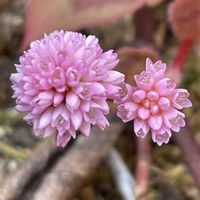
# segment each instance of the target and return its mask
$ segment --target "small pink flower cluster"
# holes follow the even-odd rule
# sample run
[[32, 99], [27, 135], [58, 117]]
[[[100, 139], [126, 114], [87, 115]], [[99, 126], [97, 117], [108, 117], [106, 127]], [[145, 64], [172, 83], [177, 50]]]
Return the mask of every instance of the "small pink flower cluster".
[[117, 115], [125, 122], [129, 121], [134, 120], [134, 131], [137, 136], [142, 138], [146, 136], [149, 131], [151, 132], [153, 141], [160, 145], [164, 143], [168, 143], [169, 139], [172, 134], [171, 130], [175, 132], [180, 132], [180, 127], [184, 127], [185, 123], [184, 119], [185, 115], [181, 112], [179, 110], [185, 107], [190, 107], [192, 106], [191, 102], [188, 98], [189, 94], [186, 89], [177, 89], [175, 83], [170, 79], [165, 77], [166, 64], [159, 61], [153, 64], [151, 60], [147, 58], [146, 63], [146, 69], [139, 74], [135, 75], [134, 78], [136, 83], [136, 87], [133, 87], [125, 83], [121, 84], [121, 88], [114, 103], [118, 104], [118, 110]]
[[119, 89], [118, 85], [124, 81], [124, 75], [116, 71], [112, 70], [118, 63], [117, 55], [112, 50], [104, 52], [98, 43], [98, 39], [94, 36], [85, 36], [79, 33], [73, 32], [56, 31], [40, 40], [32, 42], [29, 50], [24, 52], [20, 59], [20, 64], [16, 65], [17, 73], [11, 74], [11, 81], [13, 82], [14, 98], [16, 98], [16, 110], [27, 113], [24, 119], [29, 123], [33, 124], [33, 128], [36, 135], [47, 137], [53, 134], [57, 135], [57, 145], [63, 147], [67, 144], [71, 137], [75, 138], [77, 130], [80, 130], [84, 135], [89, 136], [91, 124], [97, 126], [103, 130], [109, 123], [105, 117], [109, 112], [109, 108], [106, 101], [109, 97], [112, 99]]

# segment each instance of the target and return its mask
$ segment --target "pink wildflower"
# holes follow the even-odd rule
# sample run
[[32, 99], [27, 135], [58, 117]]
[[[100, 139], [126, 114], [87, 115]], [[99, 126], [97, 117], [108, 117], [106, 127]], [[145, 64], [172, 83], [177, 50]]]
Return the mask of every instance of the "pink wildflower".
[[188, 98], [189, 94], [186, 89], [177, 89], [175, 83], [165, 76], [166, 64], [159, 61], [153, 64], [151, 60], [147, 58], [146, 63], [146, 70], [134, 76], [136, 87], [133, 87], [127, 84], [122, 85], [117, 97], [115, 101], [118, 105], [118, 110], [117, 115], [125, 122], [129, 121], [134, 120], [134, 131], [137, 136], [142, 138], [146, 136], [149, 131], [151, 132], [153, 141], [160, 145], [164, 143], [168, 143], [171, 136], [172, 135], [171, 130], [175, 132], [180, 132], [180, 127], [184, 127], [185, 123], [184, 119], [185, 115], [179, 111], [185, 107], [191, 107], [192, 105], [191, 101]]
[[116, 71], [111, 70], [118, 64], [117, 55], [112, 50], [104, 52], [98, 43], [98, 39], [94, 36], [85, 36], [79, 33], [59, 31], [55, 31], [49, 35], [45, 35], [43, 39], [32, 42], [29, 49], [20, 57], [20, 64], [16, 65], [17, 73], [11, 74], [11, 81], [13, 82], [14, 98], [16, 98], [16, 110], [27, 113], [24, 118], [28, 123], [32, 123], [35, 134], [46, 137], [55, 134], [57, 138], [57, 145], [64, 147], [70, 139], [76, 137], [76, 133], [79, 129], [84, 135], [89, 136], [90, 132], [91, 124], [96, 126], [103, 130], [109, 123], [105, 117], [109, 112], [109, 108], [106, 99], [110, 98], [112, 99], [119, 88], [117, 85], [124, 81], [124, 75]]

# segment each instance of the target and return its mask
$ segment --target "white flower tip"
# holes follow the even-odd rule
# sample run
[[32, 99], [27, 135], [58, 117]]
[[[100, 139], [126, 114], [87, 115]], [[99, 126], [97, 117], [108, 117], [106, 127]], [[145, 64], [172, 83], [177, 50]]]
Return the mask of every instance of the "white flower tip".
[[152, 64], [153, 64], [152, 60], [149, 58], [147, 58], [146, 61], [146, 66]]

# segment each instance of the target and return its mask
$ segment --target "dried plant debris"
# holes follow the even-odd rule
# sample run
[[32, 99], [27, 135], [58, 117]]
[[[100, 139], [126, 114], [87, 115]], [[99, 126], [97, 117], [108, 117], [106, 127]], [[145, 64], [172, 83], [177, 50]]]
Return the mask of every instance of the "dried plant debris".
[[25, 5], [26, 0], [1, 0], [0, 3], [0, 25], [1, 29], [0, 42], [0, 53], [8, 52], [14, 54], [16, 54], [18, 46], [20, 42], [22, 36], [23, 30], [24, 17]]

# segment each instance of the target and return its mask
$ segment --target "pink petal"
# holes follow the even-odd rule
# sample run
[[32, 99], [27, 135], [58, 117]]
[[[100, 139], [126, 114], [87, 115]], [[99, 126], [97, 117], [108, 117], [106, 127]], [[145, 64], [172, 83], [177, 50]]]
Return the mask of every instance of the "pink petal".
[[30, 121], [31, 122], [34, 118], [35, 116], [31, 114], [33, 113], [27, 113], [29, 114], [25, 115], [23, 119], [28, 122]]
[[143, 138], [146, 136], [149, 131], [150, 128], [148, 124], [145, 120], [142, 120], [138, 118], [137, 117], [134, 121], [134, 131], [136, 135], [137, 136]]
[[127, 122], [136, 118], [137, 116], [137, 110], [138, 106], [135, 103], [131, 102], [127, 102], [124, 104], [122, 104], [117, 107], [117, 116], [122, 119], [122, 121], [126, 123]]
[[152, 77], [152, 74], [149, 72], [143, 71], [138, 75], [137, 73], [134, 77], [136, 83], [138, 88], [143, 90], [147, 90], [145, 91], [152, 89], [154, 85], [154, 81]]
[[128, 98], [130, 98], [128, 93], [128, 89], [129, 91], [131, 87], [131, 91], [130, 93], [132, 96], [132, 86], [129, 85], [124, 82], [118, 85], [119, 87], [118, 91], [113, 95], [114, 103], [118, 104], [121, 103], [125, 102]]
[[53, 71], [51, 77], [52, 75], [52, 79], [50, 79], [50, 81], [51, 85], [57, 88], [59, 88], [61, 86], [65, 85], [65, 80], [66, 82], [65, 77], [65, 72], [62, 68], [58, 67], [55, 67], [57, 68]]
[[181, 112], [173, 108], [170, 109], [164, 112], [163, 113], [164, 125], [165, 123], [166, 127], [171, 128], [172, 126], [171, 121], [170, 123], [170, 119], [172, 119], [178, 116], [179, 115], [183, 118], [185, 118], [185, 115]]
[[64, 105], [65, 104], [61, 105], [54, 109], [53, 113], [52, 114], [52, 121], [55, 121], [58, 117], [58, 116], [62, 114], [63, 110], [66, 111], [65, 107], [64, 109]]
[[38, 96], [35, 100], [35, 102], [39, 100], [52, 100], [54, 96], [54, 91], [52, 90], [47, 90], [49, 91], [40, 92]]
[[146, 62], [146, 71], [150, 72], [151, 73], [152, 73], [154, 79], [157, 81], [164, 77], [165, 76], [166, 64], [161, 62], [160, 60], [153, 64], [151, 60], [149, 59], [147, 59]]
[[122, 104], [118, 106], [117, 109], [117, 115], [120, 119], [121, 118], [122, 121], [126, 123], [127, 122], [131, 120], [133, 120], [127, 117], [127, 116], [129, 112], [129, 111], [125, 109], [123, 104]]
[[159, 106], [161, 110], [168, 110], [170, 107], [170, 100], [169, 99], [165, 97], [161, 97], [158, 102]]
[[110, 125], [109, 124], [108, 120], [106, 118], [103, 114], [99, 109], [93, 109], [89, 112], [91, 112], [90, 115], [90, 119], [93, 118], [95, 124], [102, 130], [104, 130], [106, 126]]
[[157, 91], [152, 90], [147, 93], [147, 98], [151, 101], [157, 101], [159, 99], [159, 95]]
[[48, 125], [45, 129], [44, 134], [43, 136], [46, 137], [48, 137], [56, 133], [56, 129], [53, 128], [49, 126]]
[[91, 124], [89, 122], [83, 121], [82, 122], [82, 123], [80, 127], [80, 131], [86, 136], [89, 136], [90, 134]]
[[176, 86], [176, 84], [168, 78], [164, 78], [160, 80], [155, 84], [155, 89], [158, 91], [160, 95], [169, 95], [173, 93]]
[[33, 122], [33, 129], [34, 131], [38, 129], [38, 127], [40, 119], [35, 119]]
[[65, 147], [71, 138], [71, 135], [69, 134], [65, 134], [61, 136], [59, 135], [57, 135], [57, 139], [56, 142], [57, 146], [64, 147]]
[[158, 62], [154, 63], [153, 68], [154, 66], [155, 72], [153, 75], [154, 80], [158, 81], [159, 80], [165, 77], [166, 65], [167, 64], [160, 62], [162, 61], [156, 61]]
[[164, 73], [166, 69], [166, 65], [164, 62], [163, 64], [161, 60], [160, 60], [154, 63], [154, 69], [157, 71], [163, 70]]
[[92, 93], [95, 94], [100, 94], [104, 95], [106, 91], [103, 85], [99, 83], [95, 82], [93, 82], [91, 86]]
[[91, 107], [93, 108], [97, 108], [103, 111], [104, 114], [108, 114], [109, 112], [109, 107], [106, 101], [104, 100], [95, 100], [91, 102]]
[[144, 120], [145, 120], [150, 116], [150, 112], [149, 109], [144, 109], [146, 108], [142, 107], [138, 109], [138, 117], [139, 117]]
[[96, 121], [96, 125], [102, 130], [103, 130], [107, 127], [105, 126], [109, 126], [109, 123], [106, 117], [102, 114], [101, 118], [100, 118]]
[[73, 126], [75, 130], [78, 130], [81, 125], [83, 118], [83, 116], [81, 112], [79, 111], [75, 111], [77, 112], [71, 113], [71, 119]]
[[145, 98], [146, 96], [146, 92], [143, 90], [138, 90], [134, 91], [132, 95], [132, 100], [133, 98], [134, 102], [138, 103], [142, 102]]
[[37, 95], [39, 92], [40, 91], [36, 89], [33, 89], [23, 92], [27, 95], [34, 96], [32, 95]]
[[31, 113], [34, 115], [39, 115], [43, 113], [46, 109], [48, 106], [48, 105], [44, 106], [37, 106], [33, 108]]
[[38, 127], [39, 129], [43, 129], [44, 128], [48, 126], [46, 125], [49, 125], [51, 123], [53, 110], [54, 109], [50, 108], [48, 110], [43, 113], [40, 119]]
[[170, 138], [172, 134], [169, 128], [167, 128], [163, 126], [163, 128], [162, 126], [159, 130], [155, 131], [152, 131], [152, 140], [160, 146], [164, 143], [166, 144], [168, 143]]
[[113, 71], [108, 71], [107, 73], [108, 77], [103, 81], [105, 82], [115, 84], [119, 84], [123, 82], [125, 77], [125, 75], [117, 71], [115, 71], [111, 70]]
[[[153, 64], [152, 60], [149, 58], [147, 58], [146, 61], [146, 71], [155, 72], [154, 71], [154, 69], [152, 68]], [[153, 70], [153, 71], [152, 71], [152, 70]]]
[[173, 101], [174, 105], [177, 109], [181, 109], [185, 107], [191, 107], [192, 105], [191, 101], [188, 99], [189, 95], [189, 92], [185, 89], [176, 89], [175, 92], [175, 96], [174, 94]]
[[64, 98], [64, 94], [59, 93], [55, 93], [53, 101], [54, 106], [56, 107], [61, 104], [62, 101], [63, 103]]
[[90, 102], [86, 101], [83, 101], [82, 99], [80, 106], [81, 110], [84, 112], [89, 112], [90, 108], [91, 107]]
[[158, 105], [157, 104], [153, 104], [152, 106], [151, 104], [150, 110], [152, 115], [155, 115], [159, 113], [160, 109]]
[[75, 111], [74, 110], [78, 109], [78, 108], [80, 104], [80, 100], [78, 96], [77, 94], [76, 96], [76, 94], [72, 92], [68, 92], [66, 96], [66, 104], [67, 108], [71, 111]]
[[23, 75], [19, 73], [12, 73], [10, 79], [12, 82], [17, 82], [17, 83], [21, 81], [23, 77]]
[[33, 97], [25, 95], [26, 96], [22, 96], [20, 99], [20, 103], [21, 103], [24, 104], [22, 103], [29, 104], [33, 99]]
[[116, 94], [119, 92], [120, 88], [121, 87], [110, 84], [106, 83], [105, 83], [101, 84], [104, 86], [106, 92], [107, 98], [112, 99], [114, 99]]
[[153, 115], [149, 117], [148, 122], [149, 126], [154, 130], [157, 130], [161, 128], [163, 121], [162, 117], [159, 115]]
[[15, 106], [16, 110], [23, 112], [26, 112], [31, 110], [31, 106], [29, 105], [19, 105]]
[[40, 89], [48, 90], [49, 89], [53, 87], [49, 84], [49, 83], [48, 79], [43, 78], [39, 80], [40, 85]]
[[80, 72], [79, 74], [77, 70], [72, 68], [73, 67], [71, 67], [67, 69], [66, 75], [67, 79], [67, 83], [70, 87], [74, 87], [75, 86], [79, 83], [80, 79]]
[[69, 134], [73, 137], [74, 140], [76, 137], [76, 132], [73, 127], [70, 127], [68, 130]]

